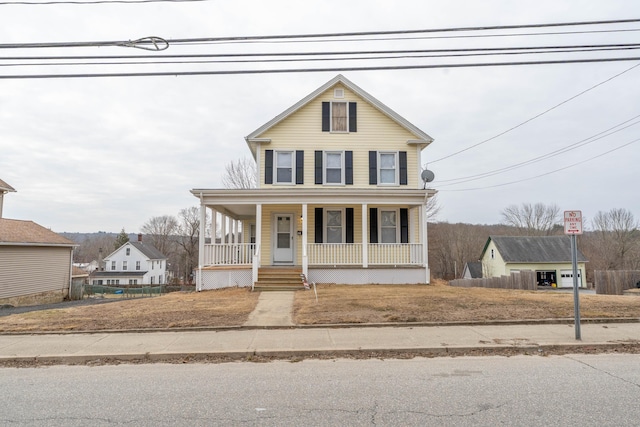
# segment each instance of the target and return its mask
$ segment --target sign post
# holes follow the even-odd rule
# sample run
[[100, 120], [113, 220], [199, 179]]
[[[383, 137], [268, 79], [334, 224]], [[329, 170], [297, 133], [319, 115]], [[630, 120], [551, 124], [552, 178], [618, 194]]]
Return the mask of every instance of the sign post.
[[576, 236], [583, 233], [582, 218], [581, 211], [564, 211], [564, 230], [565, 234], [570, 235], [571, 239], [572, 270], [573, 276], [574, 302], [575, 328], [575, 340], [581, 340], [580, 322], [579, 299], [578, 277], [577, 258], [577, 243]]

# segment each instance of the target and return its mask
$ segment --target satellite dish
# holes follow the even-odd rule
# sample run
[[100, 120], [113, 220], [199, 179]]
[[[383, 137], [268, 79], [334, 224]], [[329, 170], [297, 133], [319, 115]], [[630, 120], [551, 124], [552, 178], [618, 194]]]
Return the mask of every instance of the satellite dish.
[[422, 171], [421, 176], [422, 180], [426, 183], [432, 182], [434, 180], [435, 176], [433, 172], [429, 170], [426, 169]]

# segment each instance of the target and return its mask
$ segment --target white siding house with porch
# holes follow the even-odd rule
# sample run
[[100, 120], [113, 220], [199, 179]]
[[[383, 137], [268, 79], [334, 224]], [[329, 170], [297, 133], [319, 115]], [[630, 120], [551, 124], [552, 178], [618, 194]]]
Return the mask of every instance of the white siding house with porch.
[[[429, 283], [425, 205], [436, 190], [425, 189], [421, 178], [421, 151], [432, 142], [432, 138], [340, 74], [245, 138], [258, 167], [258, 189], [194, 189], [190, 192], [201, 201], [200, 255], [197, 282], [198, 290], [232, 286], [251, 286], [260, 280], [260, 270], [275, 266], [297, 269], [311, 282], [359, 284], [378, 283]], [[211, 235], [220, 227], [222, 238], [219, 243], [205, 244], [205, 217], [208, 209], [212, 214]]]

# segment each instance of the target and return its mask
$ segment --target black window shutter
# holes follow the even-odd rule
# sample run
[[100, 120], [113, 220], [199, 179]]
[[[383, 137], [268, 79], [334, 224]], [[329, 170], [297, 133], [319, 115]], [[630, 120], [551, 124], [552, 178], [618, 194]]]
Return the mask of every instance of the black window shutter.
[[351, 151], [345, 151], [345, 184], [348, 185], [353, 185], [353, 152]]
[[408, 217], [408, 209], [406, 208], [401, 208], [400, 211], [400, 229], [401, 243], [408, 243], [409, 234]]
[[369, 215], [369, 226], [370, 230], [369, 242], [372, 243], [378, 243], [378, 212], [377, 208], [370, 208]]
[[345, 213], [346, 219], [345, 217], [346, 227], [346, 243], [354, 243], [354, 209], [352, 208], [346, 208]]
[[296, 184], [303, 184], [304, 182], [304, 151], [300, 150], [296, 150]]
[[315, 243], [323, 243], [323, 208], [315, 208]]
[[369, 151], [369, 184], [372, 185], [377, 185], [377, 152], [375, 151]]
[[315, 151], [315, 184], [322, 184], [323, 182], [323, 152], [321, 151]]
[[330, 130], [330, 103], [328, 102], [322, 102], [322, 131], [325, 132], [329, 132]]
[[400, 185], [406, 185], [408, 184], [407, 171], [407, 152], [405, 151], [400, 151], [399, 154], [399, 177]]
[[273, 182], [273, 150], [265, 150], [265, 175], [264, 180], [265, 184], [272, 184]]
[[349, 132], [357, 132], [357, 103], [355, 102], [349, 102], [348, 106], [349, 110]]

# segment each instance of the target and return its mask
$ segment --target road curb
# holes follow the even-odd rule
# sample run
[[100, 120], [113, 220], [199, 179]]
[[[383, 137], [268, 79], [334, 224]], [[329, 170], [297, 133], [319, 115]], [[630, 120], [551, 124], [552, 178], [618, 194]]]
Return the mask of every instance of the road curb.
[[551, 355], [616, 352], [621, 353], [640, 353], [640, 342], [625, 342], [607, 343], [581, 343], [512, 345], [458, 346], [412, 348], [326, 349], [298, 350], [267, 350], [216, 352], [141, 353], [137, 354], [123, 354], [48, 356], [16, 357], [0, 356], [0, 366], [77, 365], [113, 365], [123, 363], [217, 363], [238, 361], [259, 362], [274, 360], [297, 361], [307, 359], [330, 359], [345, 358], [368, 359], [372, 358], [385, 359], [402, 359], [419, 357], [503, 356], [528, 355], [546, 356]]
[[[306, 325], [302, 324], [282, 326], [267, 326], [251, 325], [198, 327], [170, 328], [111, 329], [84, 331], [0, 331], [0, 335], [62, 335], [85, 334], [108, 334], [131, 333], [176, 332], [229, 331], [255, 330], [298, 329], [308, 329], [329, 328], [333, 329], [346, 328], [372, 328], [395, 327], [436, 327], [459, 326], [491, 326], [514, 325], [544, 325], [561, 324], [574, 325], [574, 318], [550, 318], [545, 319], [505, 320], [477, 321], [427, 322], [405, 322], [383, 323], [353, 323], [319, 324]], [[593, 318], [581, 319], [581, 324], [622, 323], [640, 323], [640, 318]]]

